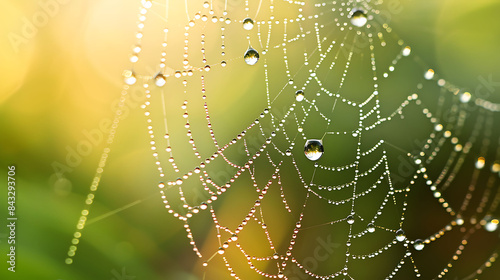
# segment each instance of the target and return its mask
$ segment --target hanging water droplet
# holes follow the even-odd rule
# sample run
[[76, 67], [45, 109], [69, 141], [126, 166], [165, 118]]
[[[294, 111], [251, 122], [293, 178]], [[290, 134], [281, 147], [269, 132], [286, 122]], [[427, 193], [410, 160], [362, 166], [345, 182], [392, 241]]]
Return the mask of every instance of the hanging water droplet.
[[313, 139], [311, 139], [306, 141], [304, 149], [305, 155], [309, 160], [314, 161], [318, 160], [323, 155], [324, 151], [323, 145], [321, 140]]
[[137, 54], [133, 54], [132, 56], [131, 54], [130, 60], [132, 63], [136, 63], [139, 59], [138, 55]]
[[277, 276], [279, 279], [282, 279], [284, 276], [285, 275], [281, 272], [279, 272]]
[[478, 169], [483, 169], [485, 165], [485, 158], [483, 157], [479, 157], [476, 162], [475, 167]]
[[210, 6], [209, 2], [207, 1], [205, 1], [203, 5], [204, 8], [209, 8]]
[[132, 85], [136, 83], [137, 80], [134, 72], [130, 70], [125, 70], [123, 73], [124, 78], [124, 82], [128, 85]]
[[244, 58], [245, 62], [249, 65], [254, 65], [258, 62], [259, 58], [259, 54], [256, 50], [251, 47], [249, 47], [246, 52], [245, 51]]
[[421, 249], [422, 251], [425, 245], [423, 241], [424, 240], [418, 239], [416, 241], [415, 239], [414, 246], [415, 250], [421, 251]]
[[180, 78], [182, 76], [181, 71], [176, 71], [174, 75], [175, 75], [176, 78]]
[[162, 73], [158, 73], [155, 77], [155, 84], [159, 87], [163, 87], [166, 83], [166, 78]]
[[375, 232], [375, 226], [371, 223], [369, 223], [367, 227], [368, 232], [372, 233]]
[[301, 90], [297, 90], [295, 94], [296, 101], [300, 102], [304, 100], [304, 92]]
[[249, 30], [253, 29], [254, 23], [254, 21], [250, 18], [245, 18], [243, 21], [243, 27], [245, 30]]
[[428, 80], [434, 79], [433, 78], [435, 73], [433, 69], [429, 69], [424, 75], [424, 78]]
[[221, 61], [221, 66], [224, 67], [227, 65], [226, 61]]
[[285, 153], [286, 156], [291, 156], [292, 154], [290, 150], [288, 148]]
[[225, 21], [226, 24], [230, 24], [231, 22], [232, 21], [228, 18], [226, 18]]
[[143, 7], [148, 9], [152, 7], [152, 1], [148, 0], [142, 0], [141, 2], [143, 6]]
[[471, 98], [471, 94], [468, 92], [464, 92], [462, 95], [461, 93], [460, 100], [462, 103], [467, 103], [469, 102]]
[[235, 234], [234, 233], [231, 237], [232, 242], [233, 241], [237, 241], [238, 240], [238, 236]]
[[403, 49], [402, 54], [404, 56], [409, 56], [411, 52], [411, 47], [409, 46], [407, 46]]
[[401, 229], [400, 229], [396, 231], [396, 240], [400, 242], [404, 241], [406, 238], [405, 232]]
[[347, 223], [351, 225], [354, 224], [355, 220], [353, 216], [354, 215], [349, 215], [347, 218]]
[[351, 21], [351, 25], [352, 24], [357, 27], [361, 27], [365, 25], [367, 22], [367, 17], [366, 12], [360, 9], [353, 9], [350, 17]]
[[219, 252], [217, 253], [221, 255], [225, 253], [225, 249], [221, 247], [220, 247], [217, 252]]
[[499, 225], [499, 219], [494, 219], [489, 216], [485, 217], [484, 229], [489, 232], [493, 232], [497, 230]]
[[208, 65], [207, 64], [204, 68], [204, 70], [208, 72], [209, 70], [210, 72], [211, 67]]
[[205, 210], [209, 207], [208, 206], [207, 203], [204, 202], [200, 204], [200, 209]]

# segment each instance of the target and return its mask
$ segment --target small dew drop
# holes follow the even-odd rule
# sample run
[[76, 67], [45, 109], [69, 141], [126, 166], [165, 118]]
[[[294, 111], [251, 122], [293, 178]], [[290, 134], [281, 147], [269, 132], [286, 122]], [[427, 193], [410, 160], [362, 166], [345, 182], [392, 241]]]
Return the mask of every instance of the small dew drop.
[[221, 255], [225, 253], [225, 249], [221, 247], [220, 247], [217, 252], [219, 252], [217, 253]]
[[259, 54], [256, 50], [251, 47], [249, 47], [246, 52], [245, 51], [244, 58], [245, 62], [249, 65], [254, 65], [258, 62], [259, 58]]
[[350, 17], [351, 21], [351, 24], [357, 27], [361, 27], [365, 25], [366, 24], [368, 20], [367, 17], [366, 12], [360, 9], [353, 9], [352, 13]]
[[253, 29], [254, 25], [254, 21], [250, 18], [245, 18], [243, 21], [243, 27], [245, 30], [249, 30]]
[[321, 140], [313, 139], [311, 139], [306, 141], [304, 149], [305, 155], [309, 160], [314, 161], [320, 159], [324, 152], [324, 148]]
[[221, 61], [221, 66], [224, 67], [227, 65], [226, 61]]
[[210, 6], [209, 2], [207, 1], [205, 1], [203, 5], [204, 8], [209, 8]]
[[295, 95], [296, 101], [300, 102], [304, 100], [304, 94], [303, 90], [300, 90], [296, 91]]

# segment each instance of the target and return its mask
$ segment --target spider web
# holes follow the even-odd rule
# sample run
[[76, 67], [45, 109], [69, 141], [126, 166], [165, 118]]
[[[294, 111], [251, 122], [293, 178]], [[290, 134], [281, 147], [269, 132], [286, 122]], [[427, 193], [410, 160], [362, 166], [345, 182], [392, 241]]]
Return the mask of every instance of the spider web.
[[[498, 255], [497, 227], [498, 223], [500, 144], [497, 130], [499, 105], [477, 97], [440, 77], [412, 52], [411, 46], [396, 35], [380, 15], [383, 10], [382, 1], [244, 1], [172, 3], [141, 1], [138, 18], [137, 42], [130, 58], [132, 67], [124, 71], [125, 80], [120, 106], [124, 106], [129, 90], [138, 86], [144, 90], [147, 99], [143, 105], [146, 129], [158, 178], [158, 187], [164, 210], [180, 220], [206, 279], [265, 279], [375, 279], [448, 278], [475, 279], [494, 263]], [[121, 110], [117, 110], [113, 127], [75, 232], [66, 263], [72, 263], [120, 120]], [[181, 8], [185, 10], [187, 18], [171, 19]], [[425, 259], [430, 256], [437, 260], [432, 263]], [[467, 255], [470, 245], [476, 249]], [[154, 64], [156, 71], [147, 70]]]

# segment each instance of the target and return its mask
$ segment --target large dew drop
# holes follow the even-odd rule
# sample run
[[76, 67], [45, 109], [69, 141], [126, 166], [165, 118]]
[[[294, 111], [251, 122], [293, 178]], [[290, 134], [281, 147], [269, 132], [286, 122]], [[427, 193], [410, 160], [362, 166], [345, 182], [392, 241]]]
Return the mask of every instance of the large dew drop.
[[254, 65], [258, 62], [259, 58], [259, 54], [256, 50], [251, 47], [250, 46], [246, 52], [245, 51], [244, 58], [245, 62], [249, 65]]
[[416, 239], [418, 240], [415, 240], [414, 245], [415, 250], [416, 250], [420, 251], [424, 249], [425, 245], [424, 241], [420, 239]]
[[499, 226], [499, 219], [491, 218], [490, 216], [486, 216], [485, 219], [484, 229], [489, 232], [493, 232], [497, 230]]
[[161, 87], [163, 87], [166, 83], [166, 78], [163, 74], [159, 73], [155, 76], [155, 82], [156, 86]]
[[137, 79], [134, 72], [130, 70], [126, 70], [123, 72], [124, 80], [125, 84], [130, 85], [134, 85], [136, 83]]
[[243, 27], [245, 30], [249, 30], [253, 29], [254, 25], [254, 21], [250, 18], [245, 18], [243, 21]]
[[308, 140], [307, 139], [304, 149], [305, 155], [309, 160], [314, 161], [318, 160], [323, 155], [324, 151], [323, 145], [321, 140], [312, 139]]
[[300, 90], [298, 90], [298, 92], [297, 90], [295, 94], [296, 100], [296, 101], [300, 102], [304, 100], [304, 91]]
[[351, 24], [357, 27], [361, 27], [365, 25], [367, 22], [367, 16], [365, 12], [363, 10], [359, 9], [353, 9], [350, 17], [351, 21]]
[[400, 229], [396, 231], [396, 240], [400, 242], [403, 242], [406, 238], [405, 232], [401, 229]]

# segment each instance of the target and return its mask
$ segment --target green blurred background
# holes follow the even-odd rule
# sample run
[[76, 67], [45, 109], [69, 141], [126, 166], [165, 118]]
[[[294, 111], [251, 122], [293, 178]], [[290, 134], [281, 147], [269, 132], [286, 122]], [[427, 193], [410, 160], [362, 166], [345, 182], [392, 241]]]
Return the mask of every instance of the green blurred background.
[[[6, 243], [5, 227], [0, 231], [1, 279], [120, 279], [124, 272], [139, 279], [200, 279], [200, 262], [192, 252], [181, 223], [167, 214], [157, 194], [157, 181], [139, 98], [130, 100], [126, 107], [126, 117], [119, 128], [101, 184], [73, 264], [69, 266], [63, 263], [104, 144], [97, 140], [84, 155], [70, 156], [72, 164], [68, 165], [68, 155], [73, 155], [80, 144], [98, 130], [101, 123], [113, 117], [113, 107], [120, 94], [123, 70], [129, 67], [128, 56], [133, 45], [137, 10], [140, 1], [96, 0], [39, 1], [17, 0], [3, 0], [1, 4], [3, 15], [0, 19], [0, 111], [1, 181], [5, 183], [9, 164], [17, 166], [17, 273], [8, 273], [5, 261]], [[444, 78], [472, 92], [485, 80], [500, 81], [498, 46], [500, 42], [500, 23], [497, 16], [500, 2], [493, 0], [472, 1], [458, 0], [386, 1], [385, 6], [396, 5], [400, 12], [391, 14], [390, 23], [394, 31], [412, 47], [412, 51]], [[228, 140], [255, 118], [265, 105], [265, 101], [252, 97], [252, 81], [261, 81], [259, 75], [243, 78], [243, 84], [236, 84], [224, 75], [217, 75], [218, 67], [210, 72], [213, 84], [222, 84], [232, 94], [214, 99], [215, 118], [224, 119], [227, 131], [221, 132]], [[182, 2], [171, 6], [171, 19], [177, 27], [186, 25]], [[6, 215], [6, 191], [2, 188], [0, 206], [2, 225]], [[62, 178], [55, 174], [54, 163], [66, 164], [69, 168]], [[500, 86], [494, 85], [487, 97], [493, 101], [500, 101]], [[91, 220], [132, 203], [132, 207], [99, 220]], [[25, 30], [26, 20], [33, 21], [37, 16], [41, 23], [33, 30]], [[242, 14], [243, 1], [233, 1], [235, 18]], [[228, 209], [239, 203], [237, 198], [222, 201], [221, 207]], [[208, 279], [230, 279], [222, 267], [213, 277]], [[43, 3], [57, 3], [57, 9], [47, 14]], [[189, 1], [191, 9], [200, 9], [202, 1]], [[242, 55], [229, 53], [228, 58], [236, 60]], [[153, 19], [151, 24], [161, 27], [161, 20]], [[153, 58], [159, 58], [159, 51], [151, 51]], [[144, 67], [143, 72], [153, 74], [154, 70]], [[201, 228], [211, 221], [199, 221]], [[258, 279], [250, 276], [242, 279]], [[244, 43], [243, 35], [239, 40]]]

